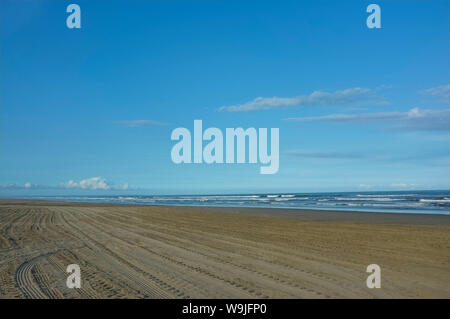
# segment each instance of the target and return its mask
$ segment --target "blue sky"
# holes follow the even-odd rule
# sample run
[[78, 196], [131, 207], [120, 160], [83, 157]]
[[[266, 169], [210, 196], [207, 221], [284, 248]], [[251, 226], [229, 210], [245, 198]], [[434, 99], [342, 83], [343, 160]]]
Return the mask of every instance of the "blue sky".
[[[17, 1], [1, 0], [0, 5], [0, 195], [131, 193], [154, 194], [347, 191], [420, 189], [450, 189], [450, 1], [377, 1], [381, 8], [381, 29], [367, 29], [366, 22], [368, 1], [79, 1]], [[275, 175], [259, 175], [259, 164], [174, 164], [169, 154], [175, 142], [170, 140], [171, 131], [179, 126], [193, 130], [194, 119], [202, 119], [204, 128], [280, 128], [280, 169]], [[67, 29], [66, 6], [76, 2], [81, 8], [82, 29]]]

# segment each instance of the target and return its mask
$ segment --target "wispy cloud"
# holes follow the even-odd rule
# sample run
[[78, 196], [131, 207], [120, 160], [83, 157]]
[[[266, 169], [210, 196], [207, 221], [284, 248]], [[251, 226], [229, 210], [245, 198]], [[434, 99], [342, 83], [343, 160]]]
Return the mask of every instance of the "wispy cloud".
[[116, 121], [117, 124], [129, 127], [135, 127], [154, 126], [163, 126], [168, 124], [163, 122], [152, 120], [124, 120], [122, 121]]
[[290, 150], [286, 151], [286, 155], [291, 155], [297, 157], [305, 158], [322, 159], [359, 159], [366, 158], [365, 154], [354, 152], [347, 152], [325, 151], [317, 151], [309, 150], [298, 149], [294, 150]]
[[443, 85], [427, 89], [423, 91], [424, 93], [440, 99], [446, 102], [450, 103], [450, 84], [446, 84], [448, 85]]
[[380, 122], [385, 123], [389, 122], [394, 124], [390, 128], [394, 129], [415, 130], [450, 130], [450, 109], [438, 110], [421, 110], [418, 108], [414, 108], [406, 112], [381, 112], [373, 113], [351, 114], [334, 114], [312, 117], [303, 117], [287, 118], [284, 120], [302, 122], [323, 121], [343, 123], [359, 123]]
[[251, 101], [241, 104], [220, 107], [219, 111], [238, 112], [245, 112], [263, 110], [276, 108], [310, 106], [325, 106], [365, 104], [371, 103], [376, 104], [384, 104], [388, 102], [384, 97], [377, 95], [372, 89], [356, 87], [343, 90], [339, 90], [334, 92], [319, 91], [315, 91], [308, 95], [303, 95], [292, 97], [258, 97]]
[[406, 154], [400, 155], [396, 154], [392, 154], [392, 151], [380, 152], [373, 152], [354, 150], [356, 151], [341, 150], [343, 151], [329, 150], [319, 150], [297, 149], [292, 149], [284, 152], [285, 155], [303, 159], [326, 160], [356, 160], [379, 161], [402, 162], [409, 161], [407, 162], [424, 161], [449, 158], [450, 154], [450, 150], [444, 149], [435, 150], [431, 151], [427, 150], [414, 150]]

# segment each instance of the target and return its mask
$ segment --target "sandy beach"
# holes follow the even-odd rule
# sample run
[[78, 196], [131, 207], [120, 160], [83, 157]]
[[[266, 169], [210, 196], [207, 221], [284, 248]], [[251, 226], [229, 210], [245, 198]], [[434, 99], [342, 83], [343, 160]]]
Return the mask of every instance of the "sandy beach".
[[[0, 298], [450, 298], [450, 215], [394, 214], [273, 209], [130, 206], [15, 200], [0, 200]], [[66, 267], [70, 264], [80, 265], [82, 286], [79, 290], [66, 288]], [[366, 288], [366, 266], [377, 263], [381, 268], [381, 289]]]

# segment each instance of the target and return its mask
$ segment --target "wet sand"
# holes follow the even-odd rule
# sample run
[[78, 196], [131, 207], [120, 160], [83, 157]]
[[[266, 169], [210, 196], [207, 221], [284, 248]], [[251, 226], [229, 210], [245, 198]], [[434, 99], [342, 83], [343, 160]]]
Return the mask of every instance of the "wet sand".
[[[392, 214], [281, 209], [130, 206], [15, 200], [2, 199], [0, 203], [0, 298], [450, 298], [450, 215]], [[381, 268], [381, 289], [366, 288], [366, 266], [377, 263]], [[77, 263], [81, 269], [81, 289], [66, 288], [66, 266]]]

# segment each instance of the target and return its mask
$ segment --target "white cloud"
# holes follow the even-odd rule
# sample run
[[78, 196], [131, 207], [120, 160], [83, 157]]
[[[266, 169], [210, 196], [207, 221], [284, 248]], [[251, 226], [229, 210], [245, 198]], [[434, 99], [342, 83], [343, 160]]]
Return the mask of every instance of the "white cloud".
[[415, 130], [450, 130], [450, 109], [438, 110], [421, 110], [417, 107], [405, 112], [383, 112], [373, 113], [351, 114], [332, 114], [323, 116], [307, 117], [286, 118], [287, 121], [307, 122], [316, 121], [322, 121], [348, 123], [386, 122], [396, 122], [396, 124], [390, 128], [398, 129]]
[[68, 182], [62, 184], [62, 187], [71, 189], [72, 188], [80, 189], [101, 190], [129, 190], [129, 184], [125, 183], [121, 185], [117, 184], [108, 183], [106, 179], [102, 177], [91, 177], [93, 178], [84, 179], [78, 182], [73, 180], [69, 180]]
[[220, 107], [219, 111], [240, 112], [246, 112], [284, 107], [305, 106], [328, 106], [348, 104], [365, 104], [369, 103], [382, 104], [387, 102], [384, 98], [373, 93], [372, 89], [355, 87], [343, 90], [339, 90], [334, 92], [316, 91], [313, 92], [309, 95], [304, 95], [293, 97], [282, 98], [280, 97], [268, 97], [270, 98], [258, 97], [251, 101], [241, 104]]
[[29, 182], [26, 182], [24, 185], [25, 188], [31, 188], [32, 186], [33, 185]]
[[443, 85], [432, 88], [431, 88], [424, 90], [424, 93], [428, 94], [434, 97], [436, 97], [446, 102], [450, 102], [450, 84], [446, 84], [448, 85]]
[[99, 177], [93, 177], [91, 178], [85, 179], [78, 182], [71, 180], [63, 184], [63, 187], [68, 188], [93, 189], [91, 190], [106, 190], [110, 189], [110, 187], [107, 183], [105, 178]]

